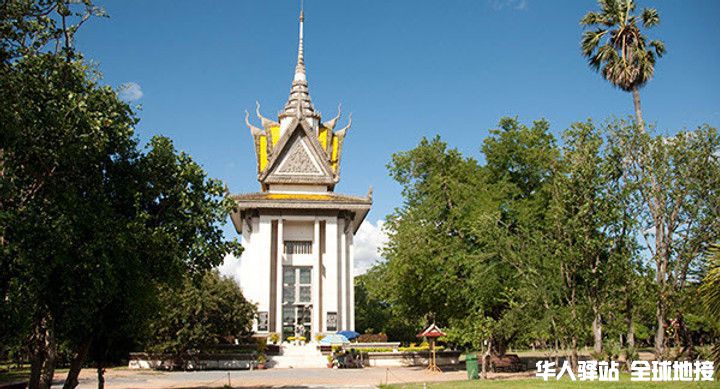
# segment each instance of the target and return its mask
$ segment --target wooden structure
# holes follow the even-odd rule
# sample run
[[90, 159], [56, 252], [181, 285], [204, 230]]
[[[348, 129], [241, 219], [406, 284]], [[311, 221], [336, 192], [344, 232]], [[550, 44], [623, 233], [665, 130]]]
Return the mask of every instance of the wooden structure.
[[438, 337], [445, 336], [446, 334], [440, 330], [440, 329], [434, 322], [420, 333], [416, 336], [419, 338], [428, 338], [430, 341], [430, 353], [427, 370], [433, 373], [439, 373], [443, 371], [437, 366], [437, 362], [435, 346], [435, 342]]

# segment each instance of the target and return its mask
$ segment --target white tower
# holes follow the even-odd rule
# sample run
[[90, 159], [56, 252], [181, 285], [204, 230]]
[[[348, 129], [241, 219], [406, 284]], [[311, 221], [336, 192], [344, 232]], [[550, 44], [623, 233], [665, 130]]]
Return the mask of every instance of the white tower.
[[303, 35], [304, 13], [300, 12], [298, 57], [289, 98], [277, 121], [270, 120], [260, 115], [259, 104], [256, 110], [261, 123], [261, 129], [250, 124], [247, 113], [245, 119], [254, 139], [261, 192], [233, 196], [237, 204], [232, 220], [245, 248], [240, 260], [240, 285], [246, 298], [258, 305], [258, 315], [253, 329], [259, 334], [277, 332], [284, 338], [294, 335], [297, 324], [302, 324], [309, 339], [320, 333], [354, 329], [353, 244], [354, 235], [369, 211], [372, 203], [371, 191], [365, 198], [334, 193], [334, 188], [339, 180], [340, 160], [344, 140], [351, 123], [351, 117], [346, 127], [334, 132], [340, 113], [335, 118], [323, 123], [310, 98], [303, 52]]

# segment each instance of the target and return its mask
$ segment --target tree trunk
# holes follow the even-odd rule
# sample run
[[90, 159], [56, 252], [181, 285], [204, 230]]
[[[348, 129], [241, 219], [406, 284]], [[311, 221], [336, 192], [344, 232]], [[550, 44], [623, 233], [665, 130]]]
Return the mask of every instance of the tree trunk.
[[488, 339], [487, 342], [487, 348], [485, 352], [483, 353], [481, 363], [482, 363], [481, 368], [481, 376], [483, 380], [487, 379], [487, 373], [489, 369], [489, 365], [491, 352], [492, 348], [492, 339]]
[[102, 363], [99, 363], [97, 367], [98, 385], [98, 389], [104, 389], [104, 382], [105, 384], [104, 374], [105, 370]]
[[[28, 386], [29, 389], [35, 389], [39, 388], [40, 380], [42, 369], [45, 359], [45, 353], [40, 346], [34, 344], [33, 347], [30, 376]], [[33, 343], [38, 342], [35, 339]]]
[[86, 338], [79, 346], [71, 362], [67, 377], [63, 386], [63, 389], [70, 389], [75, 388], [78, 384], [78, 377], [86, 358], [91, 345], [91, 338]]
[[49, 320], [46, 329], [45, 343], [46, 351], [46, 356], [41, 377], [40, 386], [41, 389], [49, 389], [52, 387], [55, 367], [57, 358], [57, 342], [56, 340], [52, 321]]
[[28, 386], [31, 389], [49, 389], [52, 385], [57, 354], [57, 343], [55, 337], [53, 323], [52, 319], [49, 314], [46, 314], [36, 322], [34, 332], [31, 341], [33, 349], [32, 355], [31, 374]]
[[655, 338], [655, 356], [657, 360], [664, 360], [665, 355], [665, 312], [664, 303], [661, 289], [659, 298], [656, 309], [656, 318], [657, 326]]
[[636, 122], [640, 130], [644, 133], [645, 131], [645, 127], [641, 109], [640, 96], [637, 87], [632, 90], [634, 107], [635, 110]]
[[625, 361], [627, 371], [631, 371], [632, 360], [634, 356], [635, 352], [635, 330], [633, 316], [633, 307], [632, 300], [630, 296], [626, 296], [626, 306], [625, 319], [627, 330], [626, 348]]
[[594, 315], [592, 324], [592, 328], [594, 339], [594, 352], [598, 355], [602, 353], [603, 349], [602, 338], [602, 333], [603, 327], [601, 314], [598, 307], [593, 307]]
[[574, 372], [578, 372], [578, 339], [577, 335], [573, 335], [572, 338], [571, 343], [571, 352], [570, 361], [571, 367]]

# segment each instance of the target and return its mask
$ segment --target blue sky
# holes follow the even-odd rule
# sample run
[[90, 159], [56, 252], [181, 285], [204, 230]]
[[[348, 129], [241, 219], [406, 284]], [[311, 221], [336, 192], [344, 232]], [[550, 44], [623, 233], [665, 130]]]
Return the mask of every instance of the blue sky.
[[[421, 137], [440, 134], [450, 145], [479, 160], [481, 143], [502, 116], [517, 116], [524, 122], [546, 117], [556, 135], [574, 121], [632, 114], [631, 96], [613, 88], [587, 66], [578, 46], [582, 29], [577, 22], [585, 12], [598, 8], [594, 0], [359, 1], [305, 0], [305, 48], [310, 90], [316, 107], [329, 119], [342, 101], [344, 112], [353, 112], [353, 125], [345, 144], [338, 192], [362, 195], [373, 185], [375, 204], [368, 218], [373, 224], [401, 204], [400, 188], [388, 176], [386, 166], [392, 153], [414, 147]], [[257, 99], [265, 116], [275, 117], [287, 99], [296, 58], [298, 1], [274, 1], [96, 1], [110, 14], [110, 19], [96, 19], [81, 28], [77, 44], [87, 57], [97, 62], [107, 84], [114, 86], [132, 82], [138, 85], [125, 91], [142, 107], [138, 132], [144, 141], [156, 133], [169, 136], [208, 170], [210, 175], [226, 181], [233, 193], [258, 191], [251, 135], [243, 123], [244, 110], [253, 111]], [[645, 118], [664, 131], [672, 132], [706, 123], [720, 125], [720, 1], [639, 1], [640, 6], [655, 6], [661, 15], [661, 25], [648, 33], [665, 41], [669, 53], [659, 61], [654, 79], [640, 92]]]

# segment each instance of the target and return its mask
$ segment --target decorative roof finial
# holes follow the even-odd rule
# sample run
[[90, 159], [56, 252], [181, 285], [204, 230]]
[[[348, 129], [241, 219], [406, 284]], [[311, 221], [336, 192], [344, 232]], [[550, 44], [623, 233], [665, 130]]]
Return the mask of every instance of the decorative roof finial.
[[286, 117], [306, 117], [313, 118], [316, 122], [319, 121], [320, 115], [314, 108], [309, 93], [304, 60], [304, 46], [303, 41], [304, 35], [304, 11], [302, 1], [301, 2], [301, 9], [299, 19], [299, 31], [298, 54], [296, 67], [289, 98], [282, 112], [279, 116], [280, 120]]
[[299, 38], [298, 55], [296, 68], [295, 73], [294, 80], [298, 80], [306, 81], [306, 73], [304, 61], [303, 33], [304, 21], [304, 9], [303, 1], [301, 0], [301, 9], [299, 19]]

